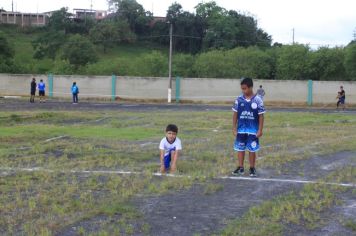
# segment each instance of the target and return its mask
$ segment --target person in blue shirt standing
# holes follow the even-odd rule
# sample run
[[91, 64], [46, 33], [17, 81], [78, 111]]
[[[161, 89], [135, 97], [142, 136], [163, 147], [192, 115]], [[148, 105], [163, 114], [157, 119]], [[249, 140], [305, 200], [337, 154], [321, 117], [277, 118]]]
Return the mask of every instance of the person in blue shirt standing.
[[45, 90], [46, 86], [42, 79], [41, 78], [39, 85], [38, 83], [39, 97], [40, 103], [45, 102]]
[[238, 154], [238, 166], [236, 170], [231, 173], [234, 175], [244, 175], [244, 163], [245, 151], [249, 151], [250, 175], [252, 177], [257, 177], [255, 165], [256, 163], [256, 152], [258, 152], [260, 148], [259, 143], [259, 139], [263, 134], [264, 116], [265, 110], [263, 102], [260, 96], [253, 93], [253, 80], [249, 78], [244, 78], [241, 82], [241, 89], [243, 94], [236, 99], [232, 109], [233, 111], [233, 134], [235, 138], [234, 149]]
[[78, 104], [78, 100], [79, 88], [76, 83], [77, 82], [73, 82], [73, 84], [71, 90], [73, 97], [73, 104]]

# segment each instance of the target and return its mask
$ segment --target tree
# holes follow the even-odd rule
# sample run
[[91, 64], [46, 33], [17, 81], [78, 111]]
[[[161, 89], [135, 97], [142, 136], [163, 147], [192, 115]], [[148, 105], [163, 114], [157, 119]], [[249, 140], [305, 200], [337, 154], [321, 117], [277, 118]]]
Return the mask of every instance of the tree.
[[74, 34], [76, 35], [70, 36], [70, 37], [64, 46], [63, 51], [63, 59], [68, 60], [70, 64], [74, 66], [77, 70], [80, 66], [84, 66], [89, 63], [93, 63], [97, 61], [97, 57], [95, 49], [93, 44], [85, 37], [78, 34]]
[[3, 32], [0, 31], [0, 73], [3, 72], [12, 72], [14, 64], [13, 65], [13, 60], [15, 53], [13, 46], [10, 44], [6, 36]]
[[[161, 32], [161, 34], [165, 34], [169, 31], [168, 27], [168, 23], [173, 24], [173, 28], [175, 37], [173, 42], [174, 44], [174, 50], [184, 52], [189, 52], [194, 54], [200, 51], [201, 49], [202, 35], [201, 26], [197, 20], [195, 14], [183, 10], [181, 5], [177, 3], [173, 3], [169, 8], [167, 12], [167, 18], [166, 27], [164, 27], [165, 32]], [[168, 43], [168, 39], [166, 42]]]
[[311, 79], [308, 76], [308, 63], [310, 52], [309, 47], [302, 45], [287, 45], [274, 49], [278, 51], [276, 51], [276, 78], [282, 80], [292, 80]]
[[129, 23], [131, 30], [132, 31], [138, 35], [145, 35], [149, 33], [149, 23], [153, 20], [153, 16], [151, 12], [145, 10], [141, 4], [140, 4], [135, 0], [110, 0], [109, 3], [112, 8], [116, 9], [116, 15], [117, 21], [122, 20], [126, 21]]
[[345, 79], [346, 75], [344, 64], [343, 64], [345, 56], [345, 52], [343, 48], [338, 48], [340, 47], [334, 48], [322, 47], [315, 51], [311, 52], [308, 63], [310, 79], [315, 80], [341, 80]]
[[91, 41], [95, 44], [102, 45], [103, 47], [104, 53], [106, 53], [106, 50], [122, 42], [131, 42], [135, 41], [135, 36], [130, 29], [128, 23], [124, 21], [116, 22], [108, 21], [104, 21], [97, 24], [90, 30], [89, 34]]
[[257, 47], [253, 47], [245, 48], [240, 47], [232, 50], [212, 50], [208, 52], [200, 54], [196, 59], [194, 66], [194, 70], [198, 77], [230, 78], [253, 77], [251, 78], [269, 79], [271, 74], [273, 59], [270, 54], [262, 50]]
[[32, 42], [35, 52], [33, 57], [36, 59], [42, 59], [46, 57], [51, 58], [49, 59], [55, 60], [56, 56], [60, 49], [66, 41], [66, 37], [63, 31], [59, 31], [49, 30], [40, 36], [35, 40]]
[[66, 33], [69, 34], [80, 34], [85, 35], [89, 34], [90, 29], [91, 29], [94, 27], [96, 22], [94, 18], [89, 16], [88, 16], [83, 19], [72, 19], [66, 27]]
[[227, 56], [231, 58], [235, 65], [233, 69], [235, 73], [234, 77], [249, 77], [261, 79], [269, 79], [272, 72], [273, 66], [273, 58], [266, 51], [262, 50], [256, 46], [252, 47], [244, 48], [240, 47], [236, 48], [230, 51], [228, 51]]
[[60, 49], [66, 41], [66, 35], [71, 26], [71, 18], [72, 14], [68, 13], [68, 8], [62, 8], [59, 10], [54, 12], [49, 19], [49, 23], [46, 27], [46, 32], [37, 37], [32, 43], [35, 52], [33, 57], [36, 59], [42, 59], [46, 57], [51, 58], [49, 59], [55, 60], [56, 56]]
[[231, 49], [239, 46], [248, 47], [248, 46], [271, 47], [272, 37], [258, 27], [257, 22], [252, 16], [241, 14], [235, 11], [229, 11], [217, 5], [216, 2], [212, 1], [213, 2], [201, 3], [196, 6], [196, 15], [199, 20], [200, 18], [203, 35], [203, 48], [207, 49], [212, 48], [216, 48]]
[[54, 31], [64, 31], [64, 33], [67, 33], [67, 30], [70, 26], [72, 22], [72, 18], [71, 20], [72, 14], [70, 13], [68, 13], [68, 8], [61, 8], [60, 10], [53, 12], [53, 13], [49, 19], [48, 26], [48, 28]]
[[347, 74], [351, 80], [356, 80], [356, 42], [351, 42], [345, 49], [345, 58], [344, 63]]

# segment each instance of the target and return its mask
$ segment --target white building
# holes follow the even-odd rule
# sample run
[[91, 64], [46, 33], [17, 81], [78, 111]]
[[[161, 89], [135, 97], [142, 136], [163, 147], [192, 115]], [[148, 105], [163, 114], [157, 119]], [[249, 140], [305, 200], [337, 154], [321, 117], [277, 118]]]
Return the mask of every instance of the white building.
[[8, 12], [2, 11], [4, 12], [0, 12], [0, 24], [11, 24], [18, 25], [23, 27], [36, 26], [45, 26], [48, 22], [48, 15], [41, 13], [30, 13], [12, 12]]

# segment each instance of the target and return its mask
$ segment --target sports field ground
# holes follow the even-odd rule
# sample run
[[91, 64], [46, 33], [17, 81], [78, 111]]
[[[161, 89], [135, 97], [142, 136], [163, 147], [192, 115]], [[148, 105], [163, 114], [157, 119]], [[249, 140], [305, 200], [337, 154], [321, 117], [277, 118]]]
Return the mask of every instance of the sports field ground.
[[[356, 111], [337, 112], [333, 110], [313, 109], [270, 109], [265, 117], [265, 128], [257, 164], [258, 178], [233, 177], [229, 174], [237, 167], [233, 150], [232, 115], [230, 106], [133, 104], [87, 102], [76, 105], [64, 102], [50, 101], [44, 104], [31, 104], [23, 100], [0, 100], [0, 235], [203, 235], [356, 235]], [[167, 123], [176, 123], [180, 129], [178, 135], [183, 143], [183, 151], [178, 162], [178, 172], [174, 175], [163, 176], [159, 174], [159, 142], [165, 134], [164, 130]]]

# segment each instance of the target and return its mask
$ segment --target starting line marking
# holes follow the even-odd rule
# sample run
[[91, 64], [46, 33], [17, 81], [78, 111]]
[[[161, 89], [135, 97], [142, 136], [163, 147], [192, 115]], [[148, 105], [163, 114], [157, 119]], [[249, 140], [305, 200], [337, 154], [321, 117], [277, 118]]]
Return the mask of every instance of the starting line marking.
[[61, 136], [50, 138], [44, 141], [44, 143], [50, 142], [53, 141], [64, 138], [69, 137], [65, 135], [63, 136]]
[[[310, 180], [283, 179], [275, 178], [266, 178], [254, 177], [232, 176], [220, 176], [213, 179], [219, 179], [242, 180], [246, 181], [269, 182], [289, 183], [302, 184], [322, 184], [338, 186], [355, 188], [356, 184], [352, 183], [344, 183], [326, 182]], [[0, 171], [4, 171], [27, 172], [39, 172], [41, 171], [51, 173], [59, 172], [60, 173], [67, 173], [90, 174], [107, 174], [111, 175], [115, 174], [120, 175], [139, 175], [144, 173], [142, 172], [125, 171], [115, 170], [69, 170], [70, 171], [44, 169], [39, 167], [31, 168], [8, 168], [2, 167], [4, 168], [0, 168]], [[180, 178], [186, 177], [188, 178], [192, 178], [192, 176], [181, 175], [167, 174], [157, 173], [152, 173], [153, 176], [163, 177]]]

